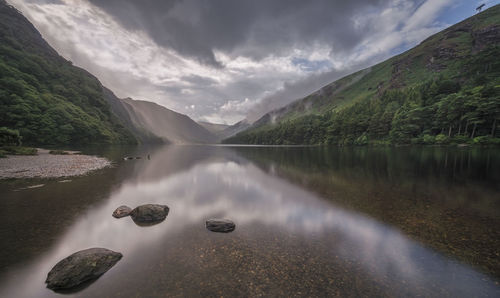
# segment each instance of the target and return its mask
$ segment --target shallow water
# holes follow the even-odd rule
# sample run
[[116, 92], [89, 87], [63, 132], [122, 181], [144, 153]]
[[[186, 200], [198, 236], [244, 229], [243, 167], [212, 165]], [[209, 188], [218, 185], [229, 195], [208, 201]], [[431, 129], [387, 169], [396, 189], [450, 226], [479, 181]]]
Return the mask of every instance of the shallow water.
[[[83, 153], [98, 154], [114, 161], [114, 166], [60, 184], [58, 178], [0, 181], [0, 297], [51, 297], [60, 295], [45, 288], [44, 281], [49, 270], [61, 259], [76, 251], [92, 247], [102, 247], [121, 252], [125, 256], [118, 264], [96, 281], [71, 295], [87, 297], [229, 296], [429, 296], [442, 297], [499, 296], [500, 265], [500, 151], [490, 149], [389, 148], [249, 147], [192, 146], [86, 149]], [[138, 226], [129, 218], [115, 219], [110, 215], [120, 204], [134, 207], [147, 203], [167, 204], [171, 211], [164, 222], [151, 226]], [[205, 220], [214, 217], [233, 219], [237, 230], [227, 234], [212, 233], [204, 228]], [[122, 156], [141, 156], [142, 159], [124, 161]], [[37, 188], [27, 187], [44, 184]]]

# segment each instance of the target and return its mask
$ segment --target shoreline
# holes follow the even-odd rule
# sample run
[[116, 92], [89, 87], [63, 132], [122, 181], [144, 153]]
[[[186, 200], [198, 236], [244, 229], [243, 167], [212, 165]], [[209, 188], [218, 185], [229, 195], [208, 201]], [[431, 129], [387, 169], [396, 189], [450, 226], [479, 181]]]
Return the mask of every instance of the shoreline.
[[106, 167], [111, 166], [111, 162], [106, 158], [82, 154], [77, 151], [64, 151], [64, 154], [54, 154], [48, 153], [52, 150], [37, 148], [37, 155], [9, 155], [5, 158], [0, 158], [0, 180], [11, 179], [38, 178], [58, 178], [80, 176], [84, 175], [92, 171], [98, 170]]

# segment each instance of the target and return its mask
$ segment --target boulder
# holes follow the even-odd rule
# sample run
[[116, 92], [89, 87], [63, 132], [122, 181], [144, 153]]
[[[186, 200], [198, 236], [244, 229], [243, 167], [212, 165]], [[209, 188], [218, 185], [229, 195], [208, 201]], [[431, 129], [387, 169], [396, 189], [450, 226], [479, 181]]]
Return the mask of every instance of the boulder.
[[123, 205], [119, 207], [113, 212], [112, 216], [116, 218], [121, 218], [130, 215], [130, 213], [132, 210], [130, 207]]
[[206, 228], [211, 231], [213, 232], [217, 232], [226, 233], [234, 231], [235, 227], [235, 223], [230, 220], [226, 219], [210, 219], [206, 221]]
[[165, 219], [169, 212], [169, 207], [165, 205], [151, 204], [145, 204], [147, 205], [142, 205], [135, 208], [130, 212], [130, 215], [134, 221], [138, 224], [146, 224], [144, 225], [159, 223]]
[[54, 290], [64, 290], [73, 288], [85, 282], [97, 279], [99, 277], [111, 268], [122, 258], [122, 254], [103, 248], [91, 248], [77, 252], [67, 257], [56, 264], [49, 273], [45, 282], [47, 284], [47, 288]]

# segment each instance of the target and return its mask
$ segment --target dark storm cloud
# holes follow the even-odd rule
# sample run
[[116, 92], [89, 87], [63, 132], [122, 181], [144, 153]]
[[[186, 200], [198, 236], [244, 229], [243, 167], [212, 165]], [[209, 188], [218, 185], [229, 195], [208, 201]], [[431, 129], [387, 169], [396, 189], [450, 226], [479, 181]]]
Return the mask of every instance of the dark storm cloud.
[[220, 123], [234, 123], [245, 117], [254, 120], [270, 110], [288, 104], [349, 73], [370, 66], [414, 45], [447, 25], [439, 22], [439, 12], [454, 4], [454, 0], [347, 0], [343, 1], [331, 0], [141, 0], [9, 0], [29, 18], [53, 47], [66, 58], [96, 75], [102, 82], [119, 96], [153, 101], [194, 118]]
[[171, 48], [182, 54], [195, 58], [204, 63], [220, 67], [213, 50], [218, 50], [230, 55], [240, 55], [259, 60], [271, 54], [275, 55], [286, 54], [290, 49], [319, 43], [329, 46], [334, 53], [347, 51], [354, 47], [360, 39], [371, 31], [367, 24], [361, 25], [354, 20], [353, 16], [372, 11], [377, 6], [385, 4], [390, 0], [376, 0], [372, 1], [358, 0], [316, 0], [312, 1], [296, 0], [259, 0], [245, 1], [223, 0], [147, 0], [143, 1], [129, 0], [89, 0], [94, 4], [102, 8], [128, 29], [144, 31], [159, 44]]

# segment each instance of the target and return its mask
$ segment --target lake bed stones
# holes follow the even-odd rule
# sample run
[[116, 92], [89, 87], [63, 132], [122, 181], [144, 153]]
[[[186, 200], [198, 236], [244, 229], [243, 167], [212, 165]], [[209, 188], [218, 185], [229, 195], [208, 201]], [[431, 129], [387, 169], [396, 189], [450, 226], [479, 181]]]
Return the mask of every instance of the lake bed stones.
[[167, 216], [169, 212], [169, 207], [165, 205], [153, 204], [147, 204], [136, 207], [130, 213], [130, 215], [136, 224], [141, 225], [150, 225], [158, 223], [164, 220]]
[[103, 248], [92, 248], [80, 251], [79, 251], [58, 262], [50, 271], [45, 282], [47, 284], [47, 288], [54, 290], [67, 290], [75, 287], [85, 282], [97, 279], [103, 274], [113, 267], [122, 257], [121, 253], [116, 252]]
[[129, 216], [132, 210], [130, 207], [123, 205], [119, 207], [113, 212], [112, 216], [116, 218], [121, 218], [127, 216]]
[[210, 219], [206, 221], [206, 228], [211, 231], [214, 232], [227, 233], [231, 232], [235, 230], [235, 226], [234, 222], [228, 219]]

